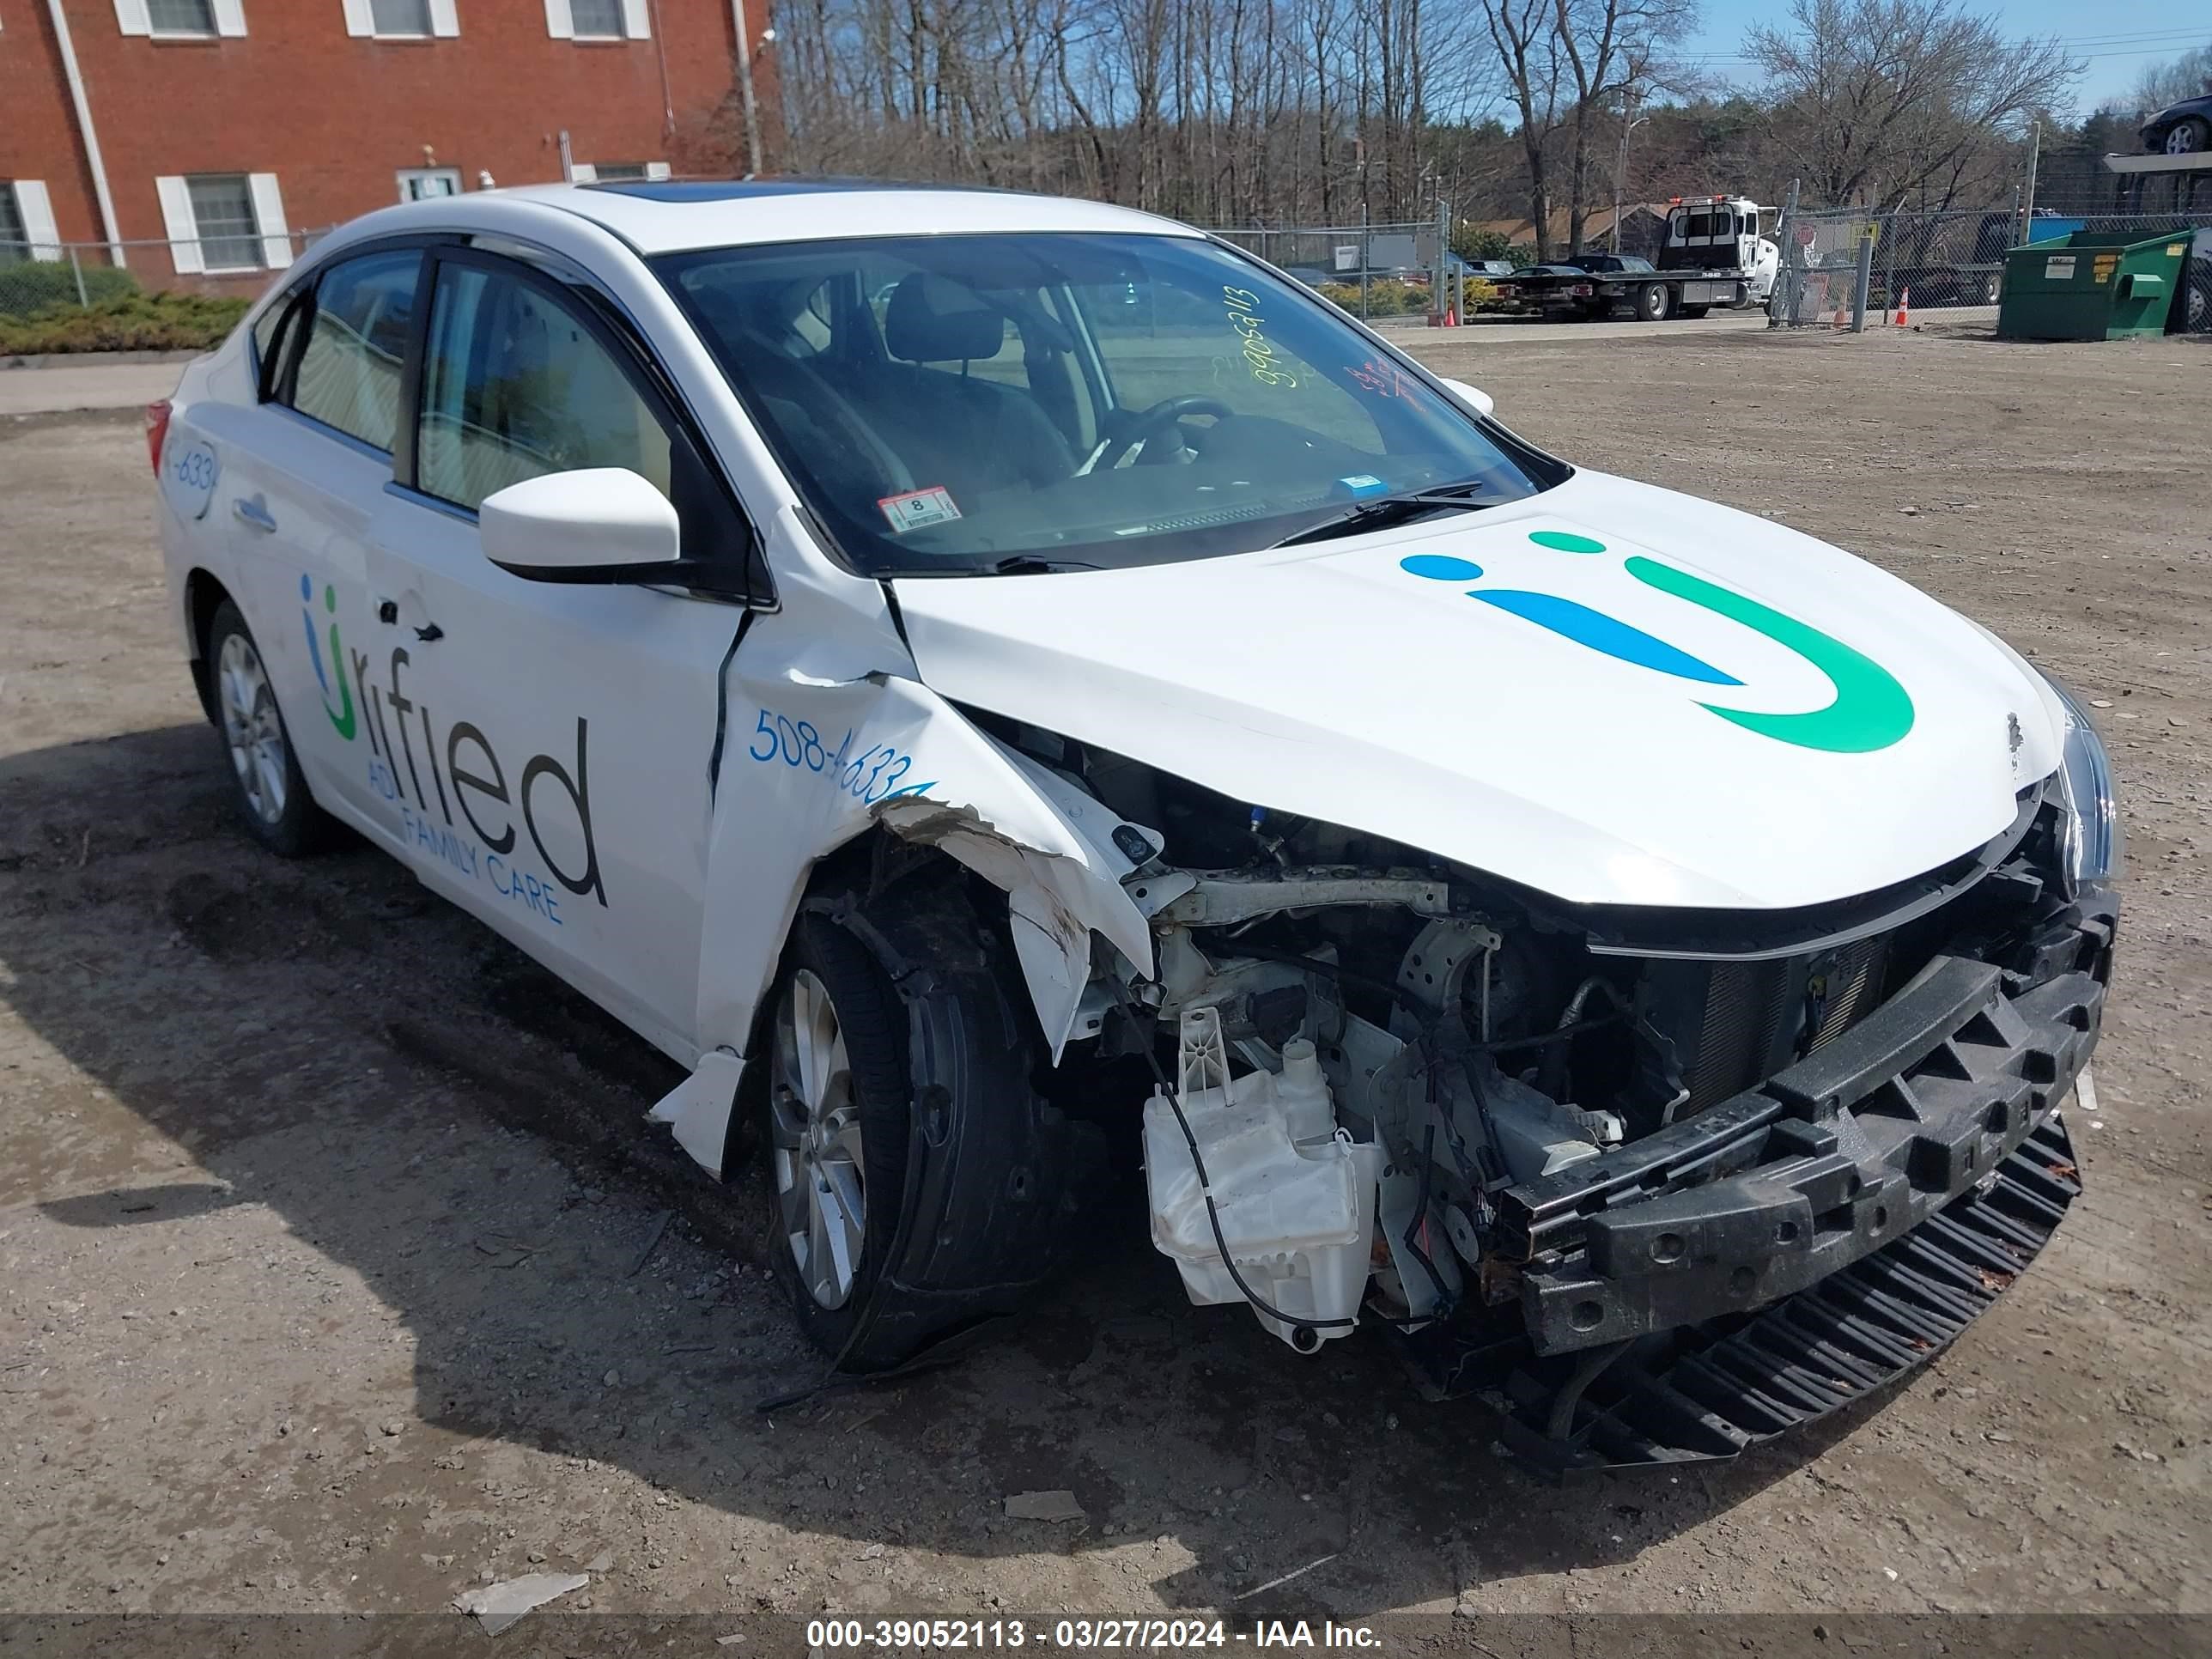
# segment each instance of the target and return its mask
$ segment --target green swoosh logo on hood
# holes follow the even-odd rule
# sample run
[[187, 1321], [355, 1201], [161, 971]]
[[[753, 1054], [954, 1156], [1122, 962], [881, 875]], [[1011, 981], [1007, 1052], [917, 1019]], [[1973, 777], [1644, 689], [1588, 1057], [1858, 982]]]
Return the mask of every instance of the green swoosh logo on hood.
[[1898, 680], [1871, 659], [1819, 629], [1728, 588], [1642, 556], [1631, 556], [1625, 562], [1628, 573], [1647, 585], [1721, 615], [1759, 633], [1800, 655], [1829, 678], [1836, 696], [1824, 708], [1799, 714], [1771, 714], [1701, 703], [1710, 712], [1753, 732], [1798, 746], [1836, 753], [1866, 753], [1898, 743], [1911, 729], [1915, 716], [1911, 700]]

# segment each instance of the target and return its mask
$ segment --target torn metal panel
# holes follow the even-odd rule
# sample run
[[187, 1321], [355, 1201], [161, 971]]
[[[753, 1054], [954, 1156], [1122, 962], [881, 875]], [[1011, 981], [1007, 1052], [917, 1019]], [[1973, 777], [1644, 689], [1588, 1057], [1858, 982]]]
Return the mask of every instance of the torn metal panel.
[[[985, 734], [935, 693], [885, 666], [838, 680], [811, 672], [814, 654], [793, 653], [784, 629], [756, 628], [727, 673], [729, 726], [709, 841], [709, 867], [731, 872], [708, 891], [698, 1019], [703, 1042], [743, 1054], [813, 865], [878, 822], [907, 840], [938, 848], [1007, 893], [1017, 956], [1055, 1059], [1072, 1032], [1090, 969], [1094, 932], [1148, 972], [1153, 961], [1150, 927], [1120, 881], [1133, 866], [1111, 838], [1119, 819], [1044, 769]], [[690, 1119], [686, 1147], [711, 1169], [719, 1166], [727, 1102]]]

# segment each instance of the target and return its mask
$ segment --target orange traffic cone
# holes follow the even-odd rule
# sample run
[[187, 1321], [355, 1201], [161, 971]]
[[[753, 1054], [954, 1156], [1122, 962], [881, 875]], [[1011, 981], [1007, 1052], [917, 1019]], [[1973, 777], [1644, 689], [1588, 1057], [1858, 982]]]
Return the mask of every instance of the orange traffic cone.
[[1894, 319], [1894, 325], [1900, 328], [1907, 327], [1910, 295], [1910, 290], [1907, 285], [1901, 292]]
[[1444, 326], [1449, 327], [1455, 327], [1459, 325], [1455, 307], [1447, 307]]

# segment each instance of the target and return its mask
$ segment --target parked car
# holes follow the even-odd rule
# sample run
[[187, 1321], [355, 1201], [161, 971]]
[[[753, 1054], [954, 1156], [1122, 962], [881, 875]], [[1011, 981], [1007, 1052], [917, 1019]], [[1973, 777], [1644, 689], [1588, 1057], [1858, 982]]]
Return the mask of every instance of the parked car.
[[2212, 149], [2212, 86], [2209, 86], [2202, 94], [2176, 101], [2147, 118], [2139, 132], [2145, 152], [2171, 155], [2200, 155]]
[[1489, 404], [1251, 259], [1170, 221], [1086, 202], [927, 189], [635, 182], [458, 196], [381, 210], [324, 239], [149, 417], [173, 619], [244, 830], [288, 858], [343, 823], [621, 1018], [687, 1074], [648, 1114], [711, 1176], [757, 1167], [794, 1316], [839, 1367], [880, 1370], [1029, 1303], [1087, 1235], [1121, 1224], [1100, 1166], [1142, 1149], [1150, 1231], [1197, 1302], [1240, 1304], [1302, 1356], [1364, 1327], [1398, 1335], [1440, 1389], [1502, 1389], [1516, 1446], [1552, 1467], [1719, 1457], [1869, 1393], [1936, 1352], [2034, 1258], [2079, 1188], [2060, 1108], [2095, 1044], [2117, 923], [2118, 825], [2103, 746], [2079, 702], [1990, 634], [1884, 572], [1771, 520], [1570, 464], [1500, 425]]

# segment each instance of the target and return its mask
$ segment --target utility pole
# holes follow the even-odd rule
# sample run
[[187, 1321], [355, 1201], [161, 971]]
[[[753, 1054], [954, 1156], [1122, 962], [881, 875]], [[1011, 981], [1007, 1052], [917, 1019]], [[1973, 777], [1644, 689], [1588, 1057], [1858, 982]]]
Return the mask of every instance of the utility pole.
[[2033, 221], [2039, 156], [2040, 123], [2039, 118], [2032, 124], [2031, 145], [2027, 166], [2022, 223], [2021, 228], [2021, 240], [2023, 244], [2029, 240], [2029, 222]]
[[1617, 255], [1620, 250], [1620, 229], [1625, 173], [1628, 155], [1630, 135], [1637, 123], [1633, 118], [1634, 87], [1632, 82], [1626, 87], [1621, 131], [1613, 178], [1613, 216], [1608, 250]]
[[[762, 153], [752, 58], [750, 30], [746, 14], [746, 0], [732, 0], [732, 12], [736, 32], [739, 87], [748, 161], [748, 176], [758, 176], [762, 168]], [[772, 29], [763, 40], [773, 39]]]

